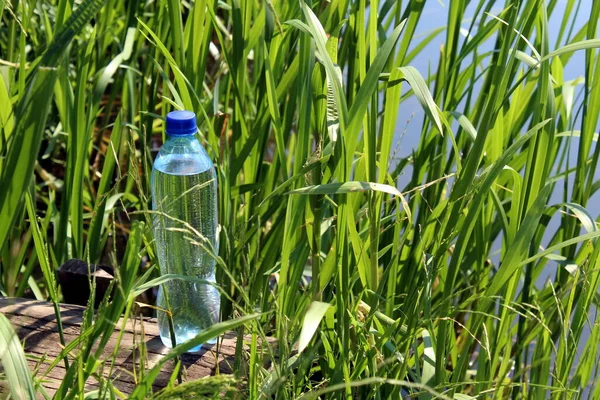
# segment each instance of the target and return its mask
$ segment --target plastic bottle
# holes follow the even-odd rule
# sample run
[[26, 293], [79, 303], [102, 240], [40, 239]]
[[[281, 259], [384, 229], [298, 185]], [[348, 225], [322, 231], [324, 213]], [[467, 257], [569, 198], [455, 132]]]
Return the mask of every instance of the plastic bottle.
[[[188, 111], [175, 111], [167, 114], [166, 125], [167, 138], [154, 162], [151, 179], [155, 242], [161, 274], [175, 274], [189, 276], [215, 283], [215, 260], [206, 249], [213, 248], [214, 254], [218, 253], [217, 177], [214, 165], [200, 142], [196, 139], [197, 127], [195, 113]], [[157, 307], [171, 311], [176, 344], [180, 344], [194, 337], [200, 332], [218, 321], [220, 308], [220, 295], [217, 289], [209, 284], [176, 279], [168, 281], [159, 288]], [[173, 347], [168, 313], [158, 310], [159, 329], [162, 342], [168, 347]], [[200, 351], [200, 345], [190, 351]]]

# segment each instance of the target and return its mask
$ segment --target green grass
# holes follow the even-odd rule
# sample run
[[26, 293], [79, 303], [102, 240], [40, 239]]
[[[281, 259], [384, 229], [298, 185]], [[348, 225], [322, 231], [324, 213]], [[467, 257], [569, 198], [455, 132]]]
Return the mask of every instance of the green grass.
[[[222, 324], [168, 354], [174, 358], [211, 335], [231, 329], [252, 336], [248, 359], [238, 350], [234, 377], [187, 383], [152, 394], [152, 384], [159, 367], [139, 373], [140, 384], [132, 398], [181, 396], [191, 393], [226, 392], [236, 398], [435, 398], [600, 398], [598, 379], [600, 252], [597, 218], [585, 208], [597, 199], [600, 147], [596, 144], [600, 105], [599, 2], [567, 1], [562, 17], [555, 1], [447, 1], [448, 19], [426, 36], [415, 35], [424, 18], [424, 0], [220, 1], [0, 1], [0, 292], [6, 296], [28, 296], [59, 303], [62, 289], [56, 283], [55, 270], [70, 257], [113, 264], [118, 270], [116, 296], [94, 315], [89, 307], [78, 343], [68, 344], [61, 362], [68, 369], [56, 399], [81, 398], [78, 382], [98, 374], [89, 354], [99, 358], [120, 315], [133, 316], [136, 293], [160, 283], [151, 229], [149, 182], [154, 147], [164, 138], [162, 117], [175, 108], [196, 111], [203, 141], [218, 168], [221, 239], [217, 279], [222, 295]], [[41, 378], [26, 371], [22, 352], [3, 353], [4, 376], [13, 391], [26, 397], [38, 389]], [[404, 128], [397, 111], [405, 108], [416, 98], [425, 119], [409, 124], [408, 134], [419, 138], [409, 157], [396, 157], [397, 133]], [[258, 355], [257, 343], [267, 335], [278, 339], [278, 357], [267, 370]], [[425, 72], [410, 65], [434, 41], [443, 41], [436, 62]], [[566, 81], [562, 76], [576, 51], [584, 55], [580, 81]], [[10, 324], [0, 319], [0, 348], [14, 348]], [[119, 398], [120, 392], [103, 379], [100, 397]], [[590, 15], [581, 27], [576, 14]], [[140, 269], [142, 255], [151, 265]], [[241, 391], [226, 391], [237, 384]]]

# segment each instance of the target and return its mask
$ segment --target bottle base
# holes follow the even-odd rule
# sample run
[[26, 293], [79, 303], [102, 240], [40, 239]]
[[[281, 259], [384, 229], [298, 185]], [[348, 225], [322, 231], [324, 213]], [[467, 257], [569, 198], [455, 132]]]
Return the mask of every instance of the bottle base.
[[[212, 347], [217, 342], [217, 338], [214, 338], [189, 350], [188, 349], [188, 353], [200, 352], [203, 348]], [[164, 346], [170, 349], [172, 348], [172, 341], [170, 336], [162, 336], [161, 334], [160, 339]], [[187, 335], [187, 338], [176, 338], [177, 345], [181, 344], [195, 337], [195, 334]]]

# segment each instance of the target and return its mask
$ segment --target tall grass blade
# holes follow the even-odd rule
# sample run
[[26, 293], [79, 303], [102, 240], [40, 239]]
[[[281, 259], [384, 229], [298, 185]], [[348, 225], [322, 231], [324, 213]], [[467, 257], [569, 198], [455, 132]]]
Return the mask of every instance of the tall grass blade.
[[0, 356], [4, 373], [10, 389], [11, 396], [17, 399], [28, 399], [32, 400], [36, 398], [33, 382], [21, 344], [17, 335], [9, 321], [3, 314], [0, 314]]
[[36, 157], [39, 150], [52, 98], [52, 94], [57, 76], [56, 67], [72, 39], [83, 29], [86, 24], [104, 4], [106, 0], [85, 0], [71, 16], [67, 22], [68, 27], [57, 33], [47, 50], [41, 58], [40, 65], [32, 75], [25, 93], [16, 106], [15, 111], [15, 125], [6, 159], [0, 172], [0, 185], [3, 189], [0, 193], [0, 219], [6, 222], [0, 226], [0, 248], [4, 245], [9, 229], [18, 214], [24, 192], [30, 182]]

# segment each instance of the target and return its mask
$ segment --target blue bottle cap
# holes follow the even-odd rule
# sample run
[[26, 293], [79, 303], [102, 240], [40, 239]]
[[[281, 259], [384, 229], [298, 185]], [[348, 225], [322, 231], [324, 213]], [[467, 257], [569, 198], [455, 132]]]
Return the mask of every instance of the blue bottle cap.
[[173, 111], [167, 114], [166, 121], [166, 131], [167, 135], [174, 136], [179, 136], [192, 135], [196, 133], [198, 129], [197, 127], [196, 116], [193, 112], [184, 110], [182, 111]]

